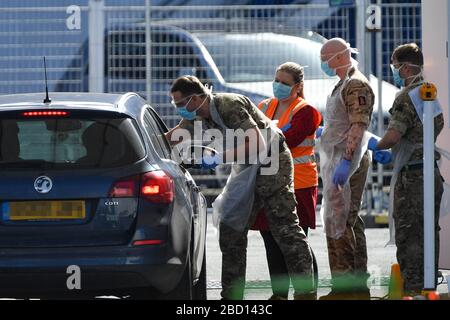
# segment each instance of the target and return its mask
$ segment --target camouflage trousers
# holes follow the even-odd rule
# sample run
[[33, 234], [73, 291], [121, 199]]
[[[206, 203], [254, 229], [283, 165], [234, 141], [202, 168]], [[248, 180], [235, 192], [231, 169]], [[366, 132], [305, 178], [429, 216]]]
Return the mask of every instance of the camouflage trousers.
[[264, 206], [270, 230], [285, 258], [286, 263], [296, 294], [308, 294], [313, 292], [312, 254], [304, 232], [300, 226], [296, 211], [296, 204], [293, 181], [293, 165], [291, 153], [286, 145], [285, 151], [279, 153], [279, 169], [276, 175], [258, 175], [256, 179], [255, 198], [252, 214], [247, 227], [244, 232], [239, 232], [224, 224], [220, 223], [219, 242], [222, 253], [222, 298], [238, 300], [243, 299], [245, 283], [246, 265], [247, 235], [249, 226], [253, 225], [256, 218], [256, 213]]
[[364, 223], [359, 214], [363, 192], [366, 182], [368, 169], [370, 164], [368, 153], [366, 152], [361, 160], [360, 165], [356, 172], [350, 177], [351, 199], [350, 209], [347, 221], [347, 226], [345, 232], [341, 238], [335, 239], [327, 237], [327, 242], [329, 262], [332, 278], [332, 284], [333, 290], [342, 291], [367, 290], [367, 280], [369, 276], [367, 272], [367, 255], [366, 238], [364, 232]]
[[[416, 292], [422, 290], [424, 285], [424, 239], [423, 190], [424, 186], [423, 179], [423, 169], [400, 172], [395, 188], [394, 201], [394, 209], [393, 216], [395, 224], [395, 238], [397, 249], [397, 260], [400, 266], [401, 273], [404, 280], [404, 287], [405, 291], [412, 291]], [[443, 191], [443, 184], [439, 169], [435, 169], [435, 247], [436, 275], [437, 275], [439, 255], [439, 216], [440, 204]]]

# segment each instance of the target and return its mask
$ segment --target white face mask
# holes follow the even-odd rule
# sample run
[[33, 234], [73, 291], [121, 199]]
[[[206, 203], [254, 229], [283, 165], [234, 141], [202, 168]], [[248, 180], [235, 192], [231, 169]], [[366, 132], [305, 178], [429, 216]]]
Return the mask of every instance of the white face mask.
[[423, 77], [423, 66], [413, 65], [415, 64], [409, 64], [409, 66], [417, 67], [420, 68], [420, 72], [416, 75], [411, 76], [406, 78], [406, 79], [410, 79], [410, 78], [414, 79], [410, 82], [410, 85], [415, 83], [415, 82], [418, 78]]
[[[402, 65], [398, 69], [392, 64], [390, 65], [392, 72], [395, 84], [400, 87], [404, 88], [409, 86], [406, 86], [406, 80], [410, 79], [414, 79], [410, 82], [410, 85], [414, 84], [417, 78], [423, 76], [423, 66], [421, 66], [409, 63], [405, 62], [407, 63], [398, 63]], [[410, 76], [406, 78], [402, 78], [400, 75], [400, 70], [406, 65], [419, 68], [421, 70], [418, 74]]]
[[351, 48], [347, 48], [335, 54], [330, 58], [323, 62], [326, 62], [327, 64], [337, 56], [344, 53], [345, 52], [349, 51], [350, 49]]
[[327, 75], [331, 76], [335, 76], [336, 74], [336, 70], [347, 68], [353, 65], [352, 60], [350, 57], [351, 62], [349, 64], [335, 68], [335, 69], [330, 68], [329, 65], [330, 61], [332, 61], [335, 57], [348, 51], [350, 51], [350, 53], [358, 54], [359, 52], [356, 48], [352, 48], [348, 42], [347, 44], [347, 48], [341, 51], [336, 53], [330, 58], [325, 61], [322, 61], [321, 65], [322, 69]]

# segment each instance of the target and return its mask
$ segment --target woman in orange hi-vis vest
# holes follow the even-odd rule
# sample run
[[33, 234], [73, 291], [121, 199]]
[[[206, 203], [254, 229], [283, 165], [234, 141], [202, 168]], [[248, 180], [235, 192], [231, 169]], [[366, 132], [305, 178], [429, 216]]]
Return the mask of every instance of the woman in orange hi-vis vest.
[[[274, 97], [260, 102], [259, 107], [267, 117], [273, 120], [278, 120], [278, 126], [283, 132], [293, 157], [294, 167], [294, 184], [297, 203], [297, 212], [299, 219], [299, 223], [307, 235], [309, 228], [315, 229], [315, 214], [318, 192], [318, 172], [314, 153], [315, 133], [322, 120], [321, 114], [312, 106], [305, 101], [303, 92], [304, 80], [304, 68], [294, 62], [287, 62], [277, 67], [273, 88]], [[290, 282], [288, 272], [283, 255], [269, 229], [264, 211], [260, 212], [252, 229], [260, 231], [264, 241], [273, 291], [272, 300], [287, 300]]]

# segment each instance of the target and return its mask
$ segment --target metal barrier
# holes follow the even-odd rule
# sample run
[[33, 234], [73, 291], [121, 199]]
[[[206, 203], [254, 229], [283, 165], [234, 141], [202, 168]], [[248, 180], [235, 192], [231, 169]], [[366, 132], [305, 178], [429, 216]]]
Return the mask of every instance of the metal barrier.
[[[180, 75], [193, 74], [213, 86], [214, 91], [236, 92], [248, 95], [254, 104], [271, 95], [271, 83], [277, 64], [290, 60], [305, 66], [305, 92], [307, 100], [324, 112], [326, 96], [332, 89], [337, 80], [325, 77], [320, 69], [319, 52], [324, 38], [341, 37], [355, 45], [357, 11], [355, 7], [341, 8], [330, 7], [326, 4], [256, 5], [150, 6], [148, 0], [132, 0], [133, 5], [140, 2], [139, 6], [110, 5], [105, 1], [95, 1], [102, 4], [93, 9], [93, 3], [86, 0], [81, 3], [92, 6], [75, 6], [48, 7], [49, 0], [41, 0], [31, 7], [0, 7], [0, 94], [44, 91], [42, 57], [46, 55], [50, 91], [81, 91], [96, 90], [114, 93], [133, 91], [142, 95], [153, 105], [169, 127], [175, 126], [179, 119], [170, 103], [169, 92], [171, 82]], [[390, 55], [397, 45], [409, 42], [421, 43], [421, 4], [416, 0], [406, 4], [382, 3], [382, 46], [375, 53], [382, 56], [382, 79], [391, 82]], [[383, 102], [383, 110], [389, 110], [392, 93], [383, 91], [382, 96], [388, 97], [387, 102]], [[384, 180], [389, 179], [387, 174], [383, 174]], [[214, 175], [208, 175], [212, 179], [218, 180]]]
[[[327, 38], [339, 36], [355, 44], [356, 8], [331, 8], [326, 4], [285, 5], [165, 6], [149, 6], [146, 14], [146, 0], [141, 0], [142, 6], [104, 6], [104, 29], [89, 30], [88, 6], [75, 6], [47, 7], [47, 0], [35, 1], [43, 6], [0, 7], [0, 94], [42, 91], [42, 56], [46, 55], [48, 62], [48, 72], [51, 91], [88, 91], [89, 38], [94, 36], [88, 32], [101, 33], [104, 43], [103, 52], [95, 51], [95, 55], [105, 55], [104, 78], [104, 91], [109, 92], [135, 91], [148, 98], [171, 127], [179, 120], [169, 103], [168, 92], [170, 84], [177, 76], [189, 73], [198, 75], [203, 81], [212, 83], [216, 91], [240, 91], [253, 97], [255, 102], [271, 93], [266, 86], [273, 76], [277, 61], [273, 56], [279, 56], [279, 60], [289, 58], [303, 65], [310, 66], [306, 70], [306, 80], [326, 79], [317, 68], [317, 48], [296, 46], [292, 43], [301, 38], [319, 42], [323, 40], [313, 32]], [[392, 81], [389, 66], [390, 54], [396, 45], [407, 42], [421, 42], [420, 17], [421, 10], [420, 3], [413, 1], [407, 4], [383, 3], [383, 47], [381, 51], [383, 64], [383, 79]], [[312, 104], [322, 108], [324, 99], [319, 99], [330, 85], [318, 84], [306, 84], [305, 91]], [[146, 20], [150, 21], [150, 44], [146, 44]], [[147, 67], [152, 71], [147, 75]]]
[[[216, 91], [238, 91], [247, 95], [256, 103], [268, 96], [267, 88], [272, 80], [277, 65], [289, 59], [310, 67], [306, 69], [306, 79], [314, 80], [321, 79], [326, 80], [320, 69], [319, 56], [320, 46], [311, 47], [310, 43], [319, 43], [324, 39], [314, 32], [326, 37], [339, 36], [351, 40], [351, 30], [350, 21], [354, 20], [354, 8], [338, 9], [330, 8], [326, 5], [270, 5], [266, 6], [156, 6], [148, 7], [148, 18], [144, 7], [106, 7], [107, 92], [135, 91], [147, 97], [170, 126], [175, 126], [179, 119], [169, 102], [168, 93], [172, 81], [180, 75], [195, 74], [203, 81], [211, 84]], [[308, 88], [310, 98], [316, 97], [323, 88], [320, 84]], [[150, 52], [151, 74], [148, 78], [146, 74], [146, 50]], [[151, 49], [146, 46], [146, 18], [149, 22]], [[300, 38], [304, 38], [304, 48], [294, 43]], [[316, 104], [324, 105], [324, 99], [317, 99]]]

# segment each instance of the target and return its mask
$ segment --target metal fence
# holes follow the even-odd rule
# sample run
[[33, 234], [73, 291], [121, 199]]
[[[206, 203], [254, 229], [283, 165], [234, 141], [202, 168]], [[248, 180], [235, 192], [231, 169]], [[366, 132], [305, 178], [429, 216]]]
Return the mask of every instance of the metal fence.
[[[179, 120], [169, 103], [168, 90], [171, 82], [180, 75], [190, 73], [213, 85], [216, 91], [239, 91], [247, 94], [257, 102], [265, 96], [270, 95], [268, 84], [278, 63], [288, 59], [307, 65], [306, 80], [325, 79], [318, 68], [317, 46], [312, 42], [323, 41], [317, 34], [326, 38], [340, 36], [356, 46], [356, 8], [330, 8], [327, 4], [313, 5], [259, 5], [247, 6], [237, 5], [215, 6], [148, 6], [148, 18], [150, 22], [150, 51], [146, 42], [146, 0], [142, 0], [142, 6], [104, 6], [104, 31], [99, 28], [95, 31], [104, 34], [104, 52], [96, 52], [105, 56], [103, 69], [104, 91], [109, 92], [136, 91], [150, 100], [171, 127]], [[46, 1], [41, 1], [42, 7], [0, 7], [0, 94], [42, 91], [42, 56], [47, 56], [50, 89], [56, 91], [88, 91], [89, 45], [88, 6], [44, 7]], [[383, 4], [383, 37], [382, 55], [384, 80], [392, 81], [389, 66], [390, 54], [396, 45], [407, 42], [421, 42], [420, 4], [389, 4]], [[306, 86], [306, 95], [320, 108], [324, 100], [319, 98], [328, 87], [321, 82], [315, 84]], [[312, 40], [296, 43], [300, 39]], [[146, 58], [149, 51], [151, 59]]]
[[53, 90], [62, 91], [83, 91], [84, 85], [83, 73], [86, 68], [87, 58], [81, 50], [84, 39], [82, 30], [86, 26], [81, 23], [86, 14], [87, 7], [70, 6], [62, 7], [0, 7], [0, 93], [4, 94], [42, 91], [44, 87], [43, 82], [43, 55], [47, 58], [49, 82]]
[[[47, 56], [48, 77], [51, 91], [86, 91], [94, 87], [106, 92], [119, 93], [130, 91], [137, 92], [147, 99], [157, 110], [169, 127], [175, 126], [179, 119], [170, 103], [169, 92], [171, 82], [180, 75], [193, 74], [213, 86], [214, 91], [238, 92], [247, 95], [256, 103], [271, 95], [271, 83], [277, 66], [286, 61], [295, 61], [305, 66], [305, 93], [308, 101], [323, 111], [327, 95], [337, 80], [326, 78], [320, 70], [319, 51], [324, 38], [342, 37], [356, 47], [357, 7], [339, 8], [330, 7], [326, 4], [265, 5], [145, 6], [149, 1], [143, 0], [136, 6], [111, 5], [105, 0], [95, 13], [88, 0], [79, 1], [82, 5], [65, 5], [71, 1], [61, 0], [61, 7], [47, 6], [49, 0], [42, 0], [28, 3], [39, 3], [43, 6], [0, 6], [0, 94], [44, 91], [42, 56]], [[376, 70], [375, 55], [382, 54], [382, 79], [391, 83], [390, 56], [394, 48], [400, 44], [410, 42], [421, 44], [421, 4], [413, 1], [407, 4], [382, 3], [382, 48], [376, 48], [374, 40], [371, 47], [358, 49], [371, 51], [373, 59], [371, 67]], [[383, 110], [388, 110], [392, 95], [393, 86], [383, 90]], [[94, 80], [100, 82], [95, 86], [91, 85]], [[89, 41], [95, 37], [95, 46]], [[92, 59], [94, 55], [103, 59]], [[133, 0], [133, 5], [140, 2]]]
[[[151, 41], [151, 75], [147, 80], [146, 69], [146, 30], [145, 7], [106, 7], [106, 27], [107, 69], [106, 88], [108, 92], [136, 91], [149, 99], [170, 126], [174, 126], [178, 120], [173, 108], [169, 103], [168, 93], [171, 82], [180, 75], [195, 74], [203, 81], [211, 84], [216, 91], [238, 91], [247, 95], [257, 103], [271, 93], [267, 88], [274, 75], [275, 68], [281, 63], [289, 60], [296, 61], [303, 65], [308, 65], [306, 72], [306, 79], [326, 79], [320, 70], [319, 55], [321, 36], [330, 37], [339, 36], [351, 40], [353, 35], [350, 23], [354, 18], [354, 8], [336, 9], [323, 5], [273, 5], [269, 6], [180, 6], [149, 7], [149, 14]], [[303, 43], [296, 43], [299, 38], [306, 39]], [[319, 96], [311, 92], [311, 97]]]
[[418, 3], [412, 3], [408, 4], [382, 4], [382, 45], [383, 79], [392, 82], [392, 74], [389, 66], [390, 64], [390, 58], [394, 49], [399, 45], [414, 42], [421, 46], [422, 41], [421, 22], [421, 5]]

